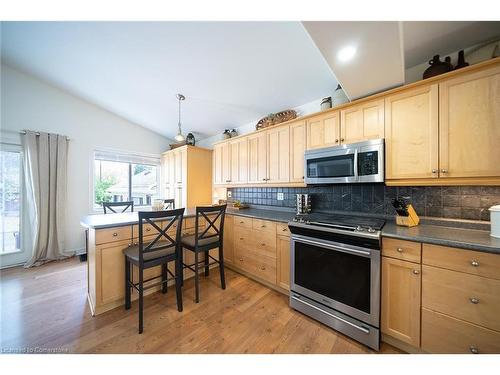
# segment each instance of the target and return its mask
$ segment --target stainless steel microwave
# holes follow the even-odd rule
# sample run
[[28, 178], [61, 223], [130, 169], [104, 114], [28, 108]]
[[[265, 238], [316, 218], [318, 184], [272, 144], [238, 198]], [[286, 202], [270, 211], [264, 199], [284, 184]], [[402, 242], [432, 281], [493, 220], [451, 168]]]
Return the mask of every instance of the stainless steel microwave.
[[324, 184], [347, 183], [367, 183], [384, 182], [384, 139], [376, 139], [357, 143], [348, 144], [313, 150], [307, 150], [305, 153], [304, 174], [306, 184]]

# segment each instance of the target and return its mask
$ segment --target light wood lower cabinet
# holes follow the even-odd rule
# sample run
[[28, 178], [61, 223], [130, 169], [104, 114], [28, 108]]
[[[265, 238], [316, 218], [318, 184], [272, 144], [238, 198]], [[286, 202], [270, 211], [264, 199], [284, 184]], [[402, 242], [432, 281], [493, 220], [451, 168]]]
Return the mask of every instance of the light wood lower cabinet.
[[290, 287], [290, 238], [287, 236], [278, 235], [277, 238], [277, 251], [278, 257], [277, 282], [278, 286], [288, 291], [289, 291]]
[[423, 308], [422, 311], [422, 350], [429, 353], [452, 354], [477, 354], [500, 353], [500, 332], [489, 329], [460, 320], [447, 315], [436, 312]]
[[382, 333], [386, 334], [415, 347], [420, 347], [420, 335], [421, 283], [420, 264], [400, 260], [386, 257], [382, 257], [382, 287], [381, 300], [382, 304], [381, 313], [381, 327]]
[[233, 264], [228, 264], [237, 270], [241, 270], [245, 275], [256, 278], [256, 280], [265, 282], [268, 285], [274, 287], [281, 292], [288, 293], [290, 286], [290, 233], [286, 223], [278, 223], [271, 221], [245, 217], [235, 215], [233, 218], [233, 238], [234, 260]]

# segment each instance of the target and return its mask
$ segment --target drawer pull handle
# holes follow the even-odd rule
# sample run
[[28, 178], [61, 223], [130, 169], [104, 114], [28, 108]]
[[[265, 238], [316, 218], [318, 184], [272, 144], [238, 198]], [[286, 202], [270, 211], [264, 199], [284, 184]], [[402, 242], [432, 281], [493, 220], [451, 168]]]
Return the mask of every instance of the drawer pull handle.
[[152, 228], [146, 228], [146, 230], [148, 233], [151, 229]]
[[469, 299], [472, 304], [477, 304], [479, 303], [479, 299], [473, 297]]
[[473, 267], [477, 267], [479, 266], [479, 262], [475, 260], [473, 260], [472, 259], [471, 264]]
[[261, 243], [261, 246], [265, 246], [266, 244], [265, 243]]
[[397, 250], [397, 252], [402, 253], [403, 251], [403, 249], [399, 247], [395, 250]]
[[243, 240], [245, 239], [240, 237], [240, 238], [238, 239]]
[[470, 349], [469, 347], [471, 353], [474, 354], [479, 354], [479, 352], [478, 348], [472, 345], [471, 344]]
[[283, 228], [282, 231], [285, 232], [287, 231], [287, 228]]
[[266, 225], [261, 225], [261, 228], [266, 228]]
[[239, 261], [242, 262], [243, 260], [243, 258], [239, 258]]
[[112, 235], [113, 237], [117, 237], [118, 235], [117, 231], [116, 233], [115, 231]]
[[242, 221], [240, 221], [240, 224], [244, 224], [244, 222]]
[[264, 270], [262, 271], [266, 270], [266, 267], [265, 266], [261, 266], [261, 270]]
[[413, 274], [417, 275], [421, 272], [420, 271], [415, 269], [411, 271], [413, 272]]

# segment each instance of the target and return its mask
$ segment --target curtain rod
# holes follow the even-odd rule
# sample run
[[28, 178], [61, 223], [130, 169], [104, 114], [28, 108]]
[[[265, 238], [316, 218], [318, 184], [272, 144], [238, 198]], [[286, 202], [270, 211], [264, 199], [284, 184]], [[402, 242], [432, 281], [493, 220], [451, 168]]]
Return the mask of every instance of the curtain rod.
[[[24, 130], [23, 131], [19, 131], [20, 134], [25, 135], [28, 133]], [[40, 136], [40, 132], [35, 132], [36, 137], [37, 136]], [[69, 137], [65, 136], [68, 141], [71, 139]]]

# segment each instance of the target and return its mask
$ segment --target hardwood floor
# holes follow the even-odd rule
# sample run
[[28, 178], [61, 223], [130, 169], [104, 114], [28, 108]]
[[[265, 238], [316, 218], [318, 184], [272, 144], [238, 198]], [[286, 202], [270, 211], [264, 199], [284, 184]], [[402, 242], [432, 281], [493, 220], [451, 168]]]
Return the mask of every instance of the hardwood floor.
[[[35, 348], [36, 352], [89, 353], [374, 353], [370, 349], [289, 308], [287, 297], [233, 271], [227, 270], [227, 290], [220, 290], [218, 271], [212, 271], [209, 278], [201, 277], [201, 300], [199, 304], [194, 304], [194, 285], [192, 280], [186, 281], [183, 291], [184, 311], [180, 314], [175, 307], [175, 291], [170, 287], [167, 295], [155, 293], [145, 298], [145, 327], [142, 336], [137, 333], [137, 303], [133, 302], [131, 311], [118, 308], [96, 317], [91, 316], [86, 299], [86, 265], [74, 258], [31, 269], [15, 268], [1, 271], [1, 352], [26, 352]], [[380, 353], [400, 353], [397, 349], [383, 342]]]

